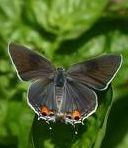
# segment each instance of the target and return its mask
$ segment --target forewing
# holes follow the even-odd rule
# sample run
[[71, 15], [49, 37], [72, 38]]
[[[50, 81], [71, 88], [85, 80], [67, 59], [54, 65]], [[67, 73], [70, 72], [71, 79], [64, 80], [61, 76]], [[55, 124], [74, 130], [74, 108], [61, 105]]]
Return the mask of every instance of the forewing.
[[22, 79], [27, 81], [28, 80], [34, 79], [42, 77], [48, 77], [52, 74], [55, 69], [53, 65], [45, 58], [34, 52], [23, 46], [17, 44], [11, 43], [9, 45], [9, 52], [12, 60], [16, 68], [18, 73], [21, 78]]
[[98, 90], [102, 90], [106, 88], [107, 88], [108, 85], [112, 80], [120, 67], [121, 63], [121, 56], [115, 55], [106, 55], [90, 60], [76, 64], [70, 67], [67, 72], [69, 78], [82, 83], [91, 87]]
[[81, 113], [82, 117], [82, 118], [86, 118], [87, 117], [93, 113], [94, 113], [97, 107], [97, 96], [94, 91], [84, 85], [80, 83], [68, 80], [67, 80], [64, 87], [64, 95], [62, 105], [61, 112], [64, 113], [72, 113], [74, 111], [79, 111]]
[[28, 102], [31, 107], [36, 111], [40, 108], [40, 107], [45, 106], [50, 110], [52, 110], [56, 111], [57, 109], [55, 97], [55, 90], [53, 82], [49, 82], [51, 83], [48, 82], [50, 81], [45, 79], [44, 81], [40, 80], [38, 80], [31, 84], [31, 85], [28, 91]]

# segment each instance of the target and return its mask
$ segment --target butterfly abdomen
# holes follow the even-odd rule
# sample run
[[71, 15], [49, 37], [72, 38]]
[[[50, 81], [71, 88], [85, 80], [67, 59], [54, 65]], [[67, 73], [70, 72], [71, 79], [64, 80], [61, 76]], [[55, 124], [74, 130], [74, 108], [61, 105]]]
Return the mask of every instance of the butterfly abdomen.
[[56, 97], [56, 101], [58, 110], [60, 111], [63, 97], [63, 87], [56, 87], [55, 91], [56, 93], [55, 92]]

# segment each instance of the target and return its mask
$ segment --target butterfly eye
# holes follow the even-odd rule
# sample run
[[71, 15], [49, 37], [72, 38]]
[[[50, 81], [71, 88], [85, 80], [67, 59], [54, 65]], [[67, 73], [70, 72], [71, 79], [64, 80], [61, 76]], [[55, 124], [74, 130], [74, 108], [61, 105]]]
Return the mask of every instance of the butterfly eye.
[[79, 111], [73, 111], [72, 116], [73, 119], [75, 120], [79, 120], [81, 116], [81, 115]]
[[40, 108], [40, 111], [43, 116], [47, 116], [49, 112], [48, 108], [45, 106], [44, 106]]

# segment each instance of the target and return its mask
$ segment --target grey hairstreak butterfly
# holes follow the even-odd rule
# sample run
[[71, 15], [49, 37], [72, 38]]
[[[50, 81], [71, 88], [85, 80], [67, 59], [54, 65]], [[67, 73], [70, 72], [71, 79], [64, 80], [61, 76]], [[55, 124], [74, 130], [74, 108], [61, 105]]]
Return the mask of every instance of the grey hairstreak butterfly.
[[105, 55], [89, 60], [78, 63], [71, 66], [66, 70], [62, 68], [55, 68], [52, 63], [45, 58], [38, 54], [23, 46], [13, 43], [9, 43], [9, 53], [16, 69], [19, 77], [25, 81], [33, 81], [28, 90], [28, 103], [33, 110], [38, 114], [39, 119], [43, 119], [47, 121], [51, 121], [62, 120], [67, 123], [75, 124], [76, 123], [80, 123], [96, 111], [98, 104], [97, 100], [97, 96], [94, 90], [105, 90], [108, 86], [116, 74], [119, 69], [121, 65], [122, 60], [120, 55], [108, 54], [110, 55]]

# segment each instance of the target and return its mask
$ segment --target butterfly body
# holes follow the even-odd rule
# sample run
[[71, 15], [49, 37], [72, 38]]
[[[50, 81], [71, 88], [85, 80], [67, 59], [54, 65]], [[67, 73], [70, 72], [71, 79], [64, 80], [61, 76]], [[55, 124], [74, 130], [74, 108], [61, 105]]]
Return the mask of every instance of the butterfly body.
[[54, 78], [54, 82], [57, 87], [63, 87], [65, 82], [65, 70], [62, 68], [57, 68]]
[[108, 54], [110, 55], [105, 55], [89, 60], [78, 63], [71, 66], [66, 70], [62, 68], [55, 68], [53, 64], [44, 57], [32, 51], [26, 47], [17, 44], [11, 43], [9, 45], [9, 54], [14, 65], [16, 69], [18, 75], [22, 80], [26, 81], [30, 81], [32, 82], [28, 90], [28, 103], [30, 106], [39, 117], [39, 119], [43, 119], [49, 121], [58, 121], [58, 120], [66, 122], [73, 124], [77, 123], [81, 123], [87, 118], [95, 112], [98, 106], [97, 96], [95, 90], [101, 91], [106, 89], [112, 80], [115, 76], [121, 65], [122, 61], [120, 55]]

